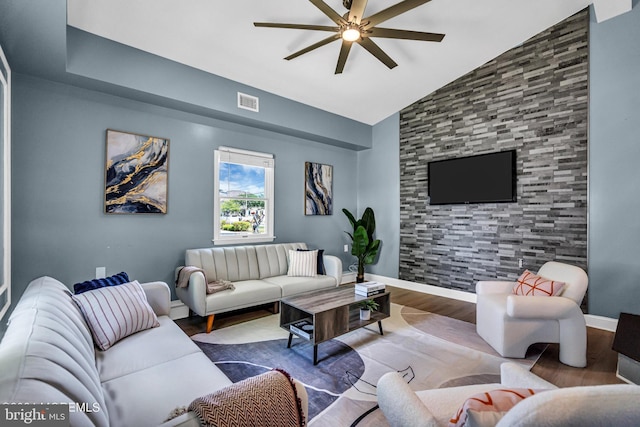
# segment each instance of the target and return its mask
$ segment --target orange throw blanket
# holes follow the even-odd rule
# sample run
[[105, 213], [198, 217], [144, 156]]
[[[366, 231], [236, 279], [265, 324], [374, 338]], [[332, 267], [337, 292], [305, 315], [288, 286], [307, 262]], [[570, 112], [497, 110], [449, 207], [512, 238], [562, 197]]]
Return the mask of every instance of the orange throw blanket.
[[211, 394], [196, 399], [190, 404], [188, 409], [196, 413], [204, 425], [219, 427], [233, 426], [244, 427], [303, 427], [307, 424], [302, 412], [301, 402], [297, 395], [294, 383], [289, 374], [282, 370], [275, 369], [257, 376], [248, 378]]

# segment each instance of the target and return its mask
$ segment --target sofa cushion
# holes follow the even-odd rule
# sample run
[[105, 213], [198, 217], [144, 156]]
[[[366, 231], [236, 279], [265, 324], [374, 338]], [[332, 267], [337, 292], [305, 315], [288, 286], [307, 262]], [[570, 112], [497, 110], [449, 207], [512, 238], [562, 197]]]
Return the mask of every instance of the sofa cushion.
[[101, 381], [105, 382], [126, 375], [191, 354], [200, 352], [199, 347], [167, 316], [158, 317], [160, 326], [142, 331], [123, 339], [107, 350], [96, 352], [96, 364]]
[[516, 295], [529, 296], [554, 296], [559, 294], [565, 286], [565, 283], [548, 279], [532, 273], [528, 270], [524, 270], [526, 271], [518, 278], [516, 283], [514, 286], [512, 293]]
[[188, 406], [191, 401], [200, 396], [214, 392], [232, 383], [210, 360], [203, 352], [193, 353], [174, 360], [156, 365], [102, 383], [112, 426], [133, 426], [140, 427], [160, 425], [169, 415], [171, 411], [180, 406]]
[[278, 301], [281, 296], [281, 291], [280, 287], [262, 280], [247, 280], [234, 283], [235, 289], [207, 295], [205, 299], [206, 309], [206, 313], [212, 313], [221, 312]]
[[319, 275], [314, 277], [294, 277], [283, 275], [264, 279], [264, 282], [276, 285], [281, 288], [281, 293], [283, 298], [304, 292], [335, 287], [336, 285], [336, 279], [332, 276]]
[[287, 276], [308, 277], [313, 277], [317, 276], [317, 260], [318, 252], [317, 250], [311, 251], [300, 251], [288, 250], [288, 267]]
[[78, 304], [92, 333], [96, 346], [102, 350], [106, 350], [121, 339], [140, 331], [154, 327], [159, 326], [158, 320], [153, 310], [147, 302], [145, 293], [137, 280], [129, 283], [116, 286], [110, 286], [92, 290], [73, 296], [74, 301]]
[[535, 390], [527, 388], [518, 388], [508, 389], [502, 388], [500, 389], [490, 390], [469, 396], [453, 416], [449, 423], [450, 427], [457, 427], [470, 426], [483, 427], [481, 426], [491, 427], [495, 426], [506, 413], [517, 404], [526, 398], [545, 390]]
[[126, 272], [122, 272], [115, 275], [109, 277], [90, 280], [79, 283], [74, 284], [73, 288], [75, 294], [79, 294], [87, 291], [103, 287], [110, 286], [114, 286], [130, 282], [129, 278]]

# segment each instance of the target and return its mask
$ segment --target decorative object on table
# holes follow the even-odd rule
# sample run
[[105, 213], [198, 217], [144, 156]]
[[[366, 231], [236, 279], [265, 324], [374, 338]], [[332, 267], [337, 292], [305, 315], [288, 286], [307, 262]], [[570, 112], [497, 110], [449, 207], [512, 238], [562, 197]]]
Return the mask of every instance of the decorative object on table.
[[358, 267], [356, 281], [358, 283], [364, 282], [364, 265], [374, 263], [379, 250], [381, 241], [378, 239], [374, 239], [375, 225], [375, 216], [373, 210], [368, 206], [364, 212], [361, 219], [357, 220], [346, 208], [342, 210], [349, 220], [353, 228], [353, 233], [345, 232], [352, 238], [352, 247], [351, 254], [357, 257], [358, 261]]
[[616, 376], [627, 383], [636, 384], [640, 384], [640, 342], [638, 339], [640, 332], [640, 315], [628, 313], [620, 313], [612, 346], [612, 349], [618, 353], [618, 361], [617, 365]]
[[111, 130], [107, 130], [106, 145], [105, 192], [105, 213], [167, 213], [168, 162], [169, 139], [155, 137]]
[[333, 177], [332, 174], [332, 166], [318, 163], [305, 162], [305, 215], [332, 215], [333, 211], [332, 186]]
[[363, 320], [370, 320], [371, 312], [376, 310], [379, 308], [379, 304], [375, 301], [371, 299], [367, 299], [369, 300], [362, 301], [360, 304], [360, 319]]
[[290, 331], [294, 333], [303, 338], [310, 340], [313, 336], [314, 326], [310, 319], [304, 319], [290, 325], [289, 327]]
[[355, 284], [355, 291], [356, 295], [362, 295], [360, 296], [370, 297], [375, 295], [380, 294], [385, 292], [385, 284], [378, 282], [363, 282]]

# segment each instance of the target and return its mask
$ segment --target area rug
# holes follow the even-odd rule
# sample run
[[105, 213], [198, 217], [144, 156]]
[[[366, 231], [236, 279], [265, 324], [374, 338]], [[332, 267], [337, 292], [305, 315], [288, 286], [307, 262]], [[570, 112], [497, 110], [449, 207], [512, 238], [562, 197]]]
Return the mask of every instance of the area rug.
[[506, 361], [515, 361], [530, 370], [545, 347], [535, 347], [525, 360], [503, 359], [477, 335], [473, 324], [391, 303], [391, 316], [382, 321], [384, 335], [380, 335], [376, 323], [318, 345], [318, 365], [313, 366], [313, 346], [306, 340], [294, 338], [291, 348], [287, 348], [288, 332], [279, 327], [279, 315], [273, 315], [218, 330], [208, 334], [196, 334], [192, 338], [215, 364], [234, 382], [276, 368], [284, 369], [304, 384], [309, 395], [309, 425], [313, 427], [330, 426], [384, 426], [388, 424], [376, 402], [376, 383], [385, 372], [399, 371], [414, 390], [420, 390], [471, 384], [499, 382], [500, 364]]

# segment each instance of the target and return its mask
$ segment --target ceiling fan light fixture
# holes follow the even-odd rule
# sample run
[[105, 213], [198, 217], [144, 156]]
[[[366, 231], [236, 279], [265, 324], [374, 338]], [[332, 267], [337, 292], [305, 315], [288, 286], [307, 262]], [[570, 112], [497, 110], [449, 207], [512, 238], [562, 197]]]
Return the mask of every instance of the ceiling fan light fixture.
[[361, 36], [361, 32], [357, 25], [348, 24], [342, 31], [341, 34], [342, 39], [346, 41], [352, 42], [358, 40]]

